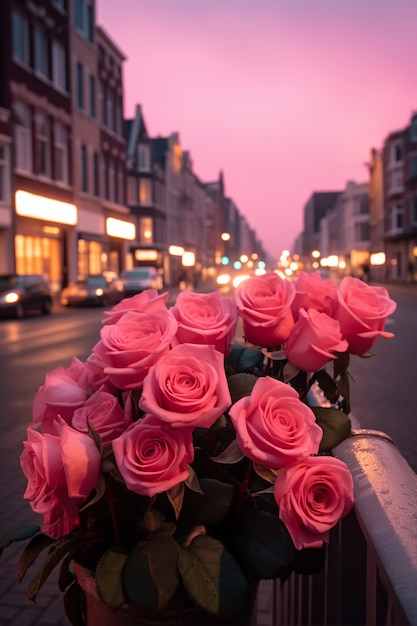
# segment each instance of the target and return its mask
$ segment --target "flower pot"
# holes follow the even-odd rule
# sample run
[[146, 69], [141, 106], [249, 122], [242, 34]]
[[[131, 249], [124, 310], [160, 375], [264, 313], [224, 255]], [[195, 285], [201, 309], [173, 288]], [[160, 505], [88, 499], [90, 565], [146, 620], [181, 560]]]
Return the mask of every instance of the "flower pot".
[[75, 574], [78, 582], [85, 595], [85, 626], [167, 626], [171, 625], [198, 626], [214, 626], [218, 625], [239, 626], [256, 624], [256, 606], [258, 583], [251, 584], [247, 597], [247, 601], [240, 614], [231, 620], [222, 620], [198, 607], [190, 606], [185, 603], [183, 599], [174, 597], [169, 606], [162, 611], [154, 612], [132, 604], [125, 604], [117, 610], [110, 609], [99, 597], [97, 591], [93, 573], [78, 563], [74, 563]]

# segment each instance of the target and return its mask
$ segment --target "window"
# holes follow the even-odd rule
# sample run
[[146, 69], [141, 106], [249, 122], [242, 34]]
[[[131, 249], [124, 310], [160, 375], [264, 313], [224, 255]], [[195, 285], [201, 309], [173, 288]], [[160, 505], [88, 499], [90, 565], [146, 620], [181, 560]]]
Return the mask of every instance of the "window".
[[404, 209], [403, 205], [394, 205], [392, 208], [392, 214], [391, 212], [392, 219], [391, 226], [393, 231], [402, 231], [404, 226]]
[[139, 171], [146, 172], [150, 172], [150, 146], [146, 144], [140, 144], [138, 147], [138, 167]]
[[417, 178], [417, 155], [414, 155], [410, 157], [410, 179], [414, 179]]
[[7, 159], [6, 161], [7, 150], [4, 145], [0, 145], [0, 203], [7, 200], [9, 195], [8, 190], [10, 186], [7, 180], [8, 176]]
[[12, 14], [12, 40], [13, 58], [27, 65], [30, 63], [29, 54], [29, 46], [28, 23], [27, 19], [17, 12], [13, 11]]
[[417, 115], [415, 115], [412, 119], [411, 121], [410, 136], [412, 142], [417, 142]]
[[398, 142], [391, 144], [391, 162], [394, 163], [398, 163], [402, 161], [403, 159], [403, 148], [402, 143]]
[[355, 199], [355, 215], [365, 215], [369, 213], [369, 202], [368, 197], [367, 195], [363, 195], [358, 197]]
[[370, 237], [369, 232], [369, 223], [367, 222], [360, 222], [355, 224], [355, 241], [358, 242], [368, 242]]
[[137, 182], [136, 178], [132, 177], [128, 177], [127, 184], [127, 202], [129, 205], [133, 204], [137, 204]]
[[86, 35], [88, 39], [92, 44], [94, 40], [94, 12], [93, 7], [90, 3], [87, 7], [87, 30]]
[[75, 0], [75, 8], [74, 15], [75, 27], [82, 32], [84, 32], [84, 19], [85, 5], [84, 0]]
[[151, 181], [148, 179], [140, 179], [139, 184], [139, 200], [140, 204], [147, 204], [145, 205], [151, 204], [152, 200], [151, 187]]
[[99, 183], [100, 175], [99, 156], [97, 152], [94, 152], [93, 157], [93, 193], [95, 196], [99, 196], [100, 191], [100, 187]]
[[116, 200], [115, 199], [115, 166], [114, 159], [110, 156], [109, 155], [108, 162], [108, 194], [107, 198], [112, 201]]
[[108, 90], [107, 95], [107, 124], [110, 129], [114, 129], [114, 94], [112, 90]]
[[91, 117], [94, 118], [96, 117], [96, 104], [95, 83], [95, 78], [94, 76], [90, 76], [89, 83], [89, 102], [90, 110], [89, 112]]
[[83, 143], [80, 148], [80, 189], [83, 193], [88, 191], [88, 171], [87, 152], [87, 148]]
[[150, 244], [154, 242], [153, 235], [153, 222], [151, 217], [139, 217], [139, 240], [141, 243]]
[[66, 59], [66, 51], [64, 47], [58, 41], [54, 41], [52, 45], [52, 76], [53, 84], [60, 89], [66, 92], [67, 88], [67, 82]]
[[117, 199], [118, 203], [123, 204], [124, 204], [125, 199], [124, 178], [124, 169], [122, 163], [119, 163], [119, 165], [117, 169]]
[[40, 176], [51, 177], [50, 133], [50, 125], [48, 117], [44, 113], [38, 112], [35, 118], [36, 140], [36, 164], [37, 172]]
[[54, 130], [54, 171], [55, 179], [61, 183], [68, 184], [69, 180], [69, 170], [68, 166], [69, 162], [68, 155], [68, 133], [66, 127], [59, 123], [56, 123]]
[[15, 141], [16, 163], [16, 169], [27, 172], [32, 172], [32, 146], [31, 123], [30, 111], [28, 106], [21, 102], [15, 102], [13, 107], [15, 116]]
[[417, 195], [411, 198], [411, 223], [413, 226], [417, 226]]
[[77, 62], [76, 67], [76, 101], [78, 109], [84, 109], [84, 76], [83, 67], [81, 63]]
[[396, 168], [390, 172], [388, 182], [389, 180], [388, 191], [391, 193], [402, 192], [404, 187], [404, 177], [403, 170]]
[[34, 32], [34, 69], [45, 77], [49, 79], [49, 55], [48, 40], [45, 32], [39, 28], [35, 27]]
[[106, 90], [105, 86], [101, 81], [100, 84], [100, 98], [101, 120], [101, 124], [106, 125], [107, 118], [106, 101]]

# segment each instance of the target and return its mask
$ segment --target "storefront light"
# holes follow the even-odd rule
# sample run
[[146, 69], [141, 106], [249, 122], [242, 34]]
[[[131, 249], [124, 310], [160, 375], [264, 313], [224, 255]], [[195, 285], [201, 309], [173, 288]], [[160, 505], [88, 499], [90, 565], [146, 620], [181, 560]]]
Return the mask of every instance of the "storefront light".
[[169, 254], [173, 256], [182, 256], [184, 253], [184, 248], [180, 246], [174, 245], [170, 245], [168, 249]]
[[75, 205], [50, 198], [33, 194], [22, 190], [17, 190], [15, 196], [16, 214], [23, 217], [27, 217], [69, 225], [76, 225], [78, 221], [77, 207]]
[[370, 264], [373, 266], [377, 266], [384, 265], [386, 260], [386, 256], [384, 252], [381, 252], [377, 253], [372, 253], [370, 256]]
[[136, 237], [136, 233], [135, 224], [114, 218], [107, 218], [106, 223], [106, 231], [107, 235], [120, 238], [128, 240], [134, 240]]
[[195, 264], [195, 256], [194, 252], [189, 251], [185, 251], [183, 255], [182, 256], [182, 265], [185, 267], [193, 267]]

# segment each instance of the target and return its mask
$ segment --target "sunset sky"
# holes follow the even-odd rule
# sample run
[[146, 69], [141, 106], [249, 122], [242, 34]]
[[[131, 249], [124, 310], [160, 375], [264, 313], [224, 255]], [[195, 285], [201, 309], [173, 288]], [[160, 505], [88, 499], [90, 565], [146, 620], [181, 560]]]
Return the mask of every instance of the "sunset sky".
[[179, 132], [181, 147], [190, 152], [195, 173], [204, 182], [213, 181], [223, 171], [227, 196], [233, 200], [272, 256], [277, 259], [283, 248], [290, 248], [302, 228], [303, 208], [313, 191], [344, 190], [347, 181], [367, 182], [367, 163], [371, 147], [380, 148], [389, 132], [408, 126], [413, 111], [417, 110], [417, 1], [412, 0], [96, 0], [97, 20], [127, 57], [124, 65], [125, 117], [134, 117], [136, 104], [141, 104], [150, 137]]

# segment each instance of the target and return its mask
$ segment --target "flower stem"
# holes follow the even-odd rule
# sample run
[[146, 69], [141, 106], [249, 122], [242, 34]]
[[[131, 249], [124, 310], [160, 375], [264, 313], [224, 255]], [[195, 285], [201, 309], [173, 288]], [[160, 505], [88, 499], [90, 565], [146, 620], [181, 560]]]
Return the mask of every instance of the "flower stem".
[[122, 545], [119, 522], [117, 514], [113, 485], [108, 481], [106, 481], [106, 494], [110, 512], [115, 538], [116, 543], [117, 547]]
[[244, 501], [245, 496], [247, 491], [250, 478], [252, 473], [253, 467], [253, 462], [249, 460], [245, 473], [240, 489], [239, 493], [239, 497], [236, 509], [236, 519], [240, 519], [239, 518], [242, 512]]

